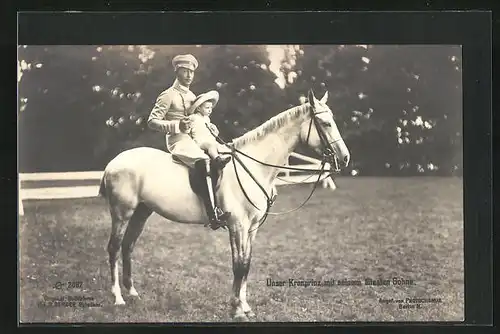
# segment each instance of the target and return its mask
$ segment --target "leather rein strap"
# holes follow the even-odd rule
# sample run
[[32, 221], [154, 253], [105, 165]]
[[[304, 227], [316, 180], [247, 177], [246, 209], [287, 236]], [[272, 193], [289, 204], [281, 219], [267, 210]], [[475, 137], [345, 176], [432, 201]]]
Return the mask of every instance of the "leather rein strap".
[[[329, 111], [324, 111], [316, 113], [311, 106], [311, 116], [306, 143], [308, 143], [313, 123], [319, 136], [323, 149], [322, 160], [320, 169], [295, 168], [288, 166], [278, 166], [260, 161], [235, 148], [233, 144], [223, 141], [218, 135], [214, 134], [208, 126], [207, 127], [212, 135], [232, 151], [224, 154], [231, 154], [233, 166], [238, 183], [245, 197], [251, 205], [259, 211], [264, 211], [251, 200], [242, 183], [237, 169], [236, 160], [260, 189], [266, 198], [266, 208], [262, 217], [259, 222], [258, 226], [253, 230], [248, 232], [253, 232], [263, 225], [269, 215], [279, 215], [288, 214], [298, 210], [304, 206], [311, 198], [321, 180], [321, 177], [325, 170], [326, 163], [331, 161], [335, 163], [335, 172], [339, 172], [338, 164], [332, 144], [340, 140], [338, 139], [332, 142], [328, 142], [325, 134], [321, 129], [319, 122], [315, 115]], [[274, 205], [275, 198], [271, 198], [261, 184], [242, 161], [238, 154], [242, 155], [260, 164], [265, 166], [296, 171], [318, 172], [318, 177], [309, 195], [302, 204], [295, 208], [284, 212], [270, 212], [270, 208]], [[328, 177], [332, 177], [331, 171], [324, 179]]]

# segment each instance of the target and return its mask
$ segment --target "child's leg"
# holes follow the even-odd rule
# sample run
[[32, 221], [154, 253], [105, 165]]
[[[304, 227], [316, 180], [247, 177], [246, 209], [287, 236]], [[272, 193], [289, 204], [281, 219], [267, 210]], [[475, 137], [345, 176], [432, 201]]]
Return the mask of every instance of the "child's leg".
[[211, 159], [216, 159], [219, 155], [219, 153], [216, 145], [209, 145], [207, 150], [207, 154], [209, 155]]
[[200, 144], [200, 148], [201, 148], [206, 151], [206, 152], [209, 156], [212, 159], [216, 159], [219, 155], [217, 145], [213, 143], [208, 142], [204, 142]]
[[218, 149], [218, 145], [216, 141], [211, 142], [210, 141], [200, 144], [200, 148], [204, 149], [207, 154], [208, 154], [212, 161], [215, 161], [218, 166], [218, 168], [223, 169], [226, 164], [230, 161], [231, 161], [231, 156], [225, 156], [225, 157], [219, 154]]

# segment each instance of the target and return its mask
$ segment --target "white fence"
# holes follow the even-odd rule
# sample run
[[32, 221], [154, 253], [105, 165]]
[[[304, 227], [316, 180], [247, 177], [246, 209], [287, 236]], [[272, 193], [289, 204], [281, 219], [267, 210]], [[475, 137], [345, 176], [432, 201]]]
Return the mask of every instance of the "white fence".
[[[77, 198], [94, 197], [98, 196], [99, 186], [103, 171], [91, 171], [87, 172], [48, 173], [33, 173], [19, 174], [19, 214], [24, 216], [23, 200], [32, 199], [62, 199]], [[310, 183], [317, 181], [317, 176], [311, 176], [311, 173], [307, 174], [295, 175], [300, 172], [282, 169], [275, 184], [282, 185], [298, 183]], [[22, 182], [30, 182], [54, 181], [85, 181], [95, 183], [91, 185], [75, 186], [56, 186], [33, 188], [22, 188]], [[292, 153], [291, 156], [300, 160], [307, 162], [309, 164], [291, 165], [298, 168], [319, 169], [320, 165], [320, 161], [297, 153]], [[322, 181], [322, 188], [336, 189], [336, 185], [331, 178], [327, 178]], [[326, 173], [321, 177], [323, 178], [328, 174]]]

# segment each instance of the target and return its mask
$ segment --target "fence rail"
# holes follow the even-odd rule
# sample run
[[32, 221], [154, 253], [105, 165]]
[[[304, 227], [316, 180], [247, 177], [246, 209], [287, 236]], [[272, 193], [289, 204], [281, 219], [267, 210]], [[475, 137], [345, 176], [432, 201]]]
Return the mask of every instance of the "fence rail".
[[87, 171], [83, 172], [69, 172], [37, 173], [30, 173], [20, 174], [20, 181], [61, 181], [70, 180], [74, 181], [89, 180], [96, 180], [101, 178], [103, 174], [103, 171]]
[[[84, 171], [86, 172], [48, 173], [23, 173], [19, 174], [19, 214], [24, 216], [23, 200], [34, 199], [65, 199], [94, 197], [98, 196], [99, 186], [103, 171]], [[306, 174], [302, 174], [305, 172], [298, 172], [285, 169], [282, 169], [278, 175], [279, 179], [275, 183], [279, 186], [301, 182], [308, 183], [316, 181], [317, 177], [308, 177], [312, 173]], [[74, 186], [70, 185], [53, 187], [25, 188], [22, 185], [23, 182], [36, 182], [38, 181], [80, 181], [95, 182], [95, 184], [82, 186]], [[320, 161], [316, 159], [296, 153], [292, 153], [292, 157], [310, 163], [308, 164], [290, 165], [293, 167], [311, 169], [315, 169], [320, 167]], [[336, 189], [336, 185], [331, 178], [327, 178], [322, 181], [323, 188]], [[303, 173], [299, 175], [295, 174]]]

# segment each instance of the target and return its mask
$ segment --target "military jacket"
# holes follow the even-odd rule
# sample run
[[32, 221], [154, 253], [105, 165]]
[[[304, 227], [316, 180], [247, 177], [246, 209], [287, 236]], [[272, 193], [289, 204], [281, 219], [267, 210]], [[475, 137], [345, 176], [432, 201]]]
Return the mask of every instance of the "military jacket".
[[189, 89], [183, 86], [176, 80], [173, 85], [161, 93], [158, 97], [148, 119], [148, 124], [150, 128], [168, 134], [176, 134], [180, 133], [179, 126], [179, 121], [186, 116], [189, 109], [196, 97]]

